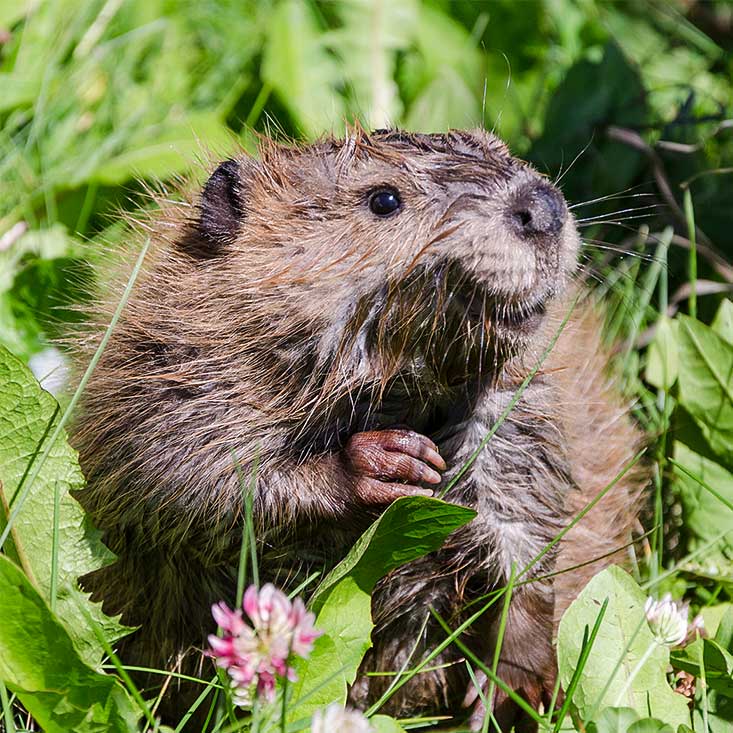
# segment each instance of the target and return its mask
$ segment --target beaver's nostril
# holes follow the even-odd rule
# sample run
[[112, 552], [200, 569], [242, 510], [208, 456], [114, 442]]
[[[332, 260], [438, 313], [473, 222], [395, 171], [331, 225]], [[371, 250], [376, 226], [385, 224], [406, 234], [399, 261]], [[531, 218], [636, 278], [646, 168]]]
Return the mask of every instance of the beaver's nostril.
[[558, 233], [564, 225], [567, 215], [567, 208], [561, 194], [553, 187], [543, 182], [535, 182], [520, 189], [515, 196], [509, 208], [509, 218], [514, 229], [522, 238], [540, 237]]
[[510, 214], [519, 228], [524, 229], [530, 226], [532, 221], [532, 216], [530, 211], [526, 209], [517, 209]]

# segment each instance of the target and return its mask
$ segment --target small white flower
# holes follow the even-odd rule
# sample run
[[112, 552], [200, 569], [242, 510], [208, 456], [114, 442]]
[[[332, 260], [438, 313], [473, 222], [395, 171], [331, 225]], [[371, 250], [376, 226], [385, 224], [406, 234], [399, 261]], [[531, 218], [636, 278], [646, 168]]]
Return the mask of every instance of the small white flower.
[[29, 367], [40, 384], [42, 388], [56, 396], [66, 387], [69, 379], [69, 369], [66, 358], [56, 347], [50, 347], [31, 356], [29, 360]]
[[645, 606], [645, 614], [654, 637], [659, 644], [671, 647], [678, 646], [694, 638], [695, 632], [703, 627], [703, 622], [700, 616], [696, 617], [691, 624], [688, 624], [689, 612], [689, 603], [673, 602], [671, 594], [667, 593], [661, 600], [655, 601], [651, 596], [647, 600]]
[[323, 710], [316, 711], [313, 716], [311, 726], [311, 733], [372, 733], [373, 729], [368, 720], [364, 715], [356, 711], [345, 709], [337, 703], [333, 703]]

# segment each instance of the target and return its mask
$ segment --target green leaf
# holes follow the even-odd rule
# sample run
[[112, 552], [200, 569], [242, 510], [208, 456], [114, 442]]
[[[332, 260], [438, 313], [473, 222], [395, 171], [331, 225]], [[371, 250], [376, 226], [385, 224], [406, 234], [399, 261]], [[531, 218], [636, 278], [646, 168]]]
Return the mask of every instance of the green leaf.
[[[733, 474], [717, 462], [694, 451], [683, 443], [676, 441], [673, 448], [674, 460], [688, 471], [675, 470], [676, 485], [682, 504], [686, 530], [690, 536], [690, 550], [709, 543], [726, 532], [733, 532], [733, 511], [717, 497], [701, 485], [698, 479], [703, 482], [729, 504], [733, 505]], [[727, 543], [728, 547], [733, 546], [733, 535], [720, 541]], [[707, 555], [713, 555], [716, 549], [713, 545]]]
[[[705, 669], [706, 682], [709, 688], [717, 693], [717, 698], [725, 697], [733, 700], [733, 607], [729, 604], [723, 604], [724, 611], [720, 619], [713, 639], [702, 637], [683, 649], [673, 653], [672, 660], [676, 667], [690, 672], [699, 678], [701, 674], [700, 664], [701, 658]], [[709, 634], [712, 630], [707, 626], [706, 620], [706, 628]]]
[[[715, 639], [727, 649], [733, 653], [733, 617], [733, 604], [729, 603], [724, 603], [711, 606], [707, 606], [700, 609], [700, 614], [703, 618], [705, 631], [709, 635], [713, 635]], [[723, 634], [723, 640], [718, 638], [718, 634]], [[724, 617], [726, 621], [724, 625], [723, 621]]]
[[659, 389], [669, 390], [677, 380], [678, 368], [678, 349], [676, 335], [678, 328], [678, 322], [672, 320], [665, 316], [661, 316], [657, 321], [655, 336], [648, 349], [645, 376], [646, 382]]
[[32, 104], [33, 100], [37, 97], [42, 80], [36, 77], [30, 78], [23, 77], [10, 73], [0, 73], [0, 86], [3, 90], [3, 94], [0, 98], [0, 112], [5, 112], [14, 108]]
[[720, 694], [712, 689], [707, 695], [707, 721], [702, 715], [702, 702], [698, 697], [693, 713], [693, 727], [696, 732], [703, 731], [707, 733], [730, 733], [733, 729], [733, 699]]
[[404, 733], [405, 729], [395, 720], [389, 716], [377, 715], [369, 719], [375, 733]]
[[84, 663], [70, 637], [25, 576], [8, 558], [0, 554], [0, 678], [10, 690], [16, 694], [24, 706], [46, 733], [99, 733], [103, 731], [132, 733], [138, 730], [137, 722], [139, 715], [125, 691], [114, 677], [96, 672]]
[[610, 567], [592, 579], [562, 617], [558, 632], [558, 657], [560, 678], [563, 686], [568, 686], [580, 654], [584, 628], [591, 628], [604, 601], [608, 598], [609, 603], [594, 645], [589, 655], [573, 697], [573, 703], [582, 718], [586, 718], [608, 706], [626, 706], [645, 716], [651, 715], [664, 722], [676, 726], [690, 723], [685, 699], [671, 690], [666, 678], [669, 656], [668, 649], [657, 644], [648, 626], [644, 612], [645, 595], [635, 581], [620, 568]]
[[[112, 555], [101, 542], [99, 532], [95, 530], [70, 492], [82, 488], [84, 484], [76, 453], [62, 436], [52, 448], [41, 472], [36, 479], [5, 543], [4, 551], [22, 567], [37, 590], [51, 602], [54, 490], [58, 489], [60, 495], [57, 588], [57, 615], [66, 627], [84, 660], [93, 666], [99, 663], [105, 653], [78, 607], [78, 602], [89, 603], [78, 589], [77, 578], [113, 561]], [[56, 401], [41, 388], [26, 367], [6, 350], [0, 348], [0, 529], [5, 529], [8, 506], [12, 507], [32, 461], [41, 454], [59, 416]], [[103, 614], [99, 605], [88, 604], [89, 611], [112, 642], [129, 631]]]
[[344, 110], [342, 98], [338, 95], [335, 88], [340, 79], [339, 70], [334, 58], [330, 56], [310, 5], [300, 0], [286, 0], [278, 5], [270, 18], [269, 33], [264, 51], [261, 72], [263, 81], [271, 86], [303, 132], [312, 137], [331, 130], [334, 124], [342, 119]]
[[645, 718], [634, 723], [628, 728], [627, 733], [675, 733], [675, 728], [656, 719], [652, 718]]
[[401, 72], [401, 79], [410, 103], [404, 124], [407, 129], [426, 132], [437, 132], [453, 127], [464, 128], [477, 125], [481, 122], [480, 94], [483, 87], [484, 70], [481, 56], [476, 47], [476, 42], [464, 27], [446, 14], [424, 3], [420, 6], [416, 37], [416, 49], [407, 54]]
[[0, 292], [11, 289], [18, 273], [29, 258], [49, 259], [73, 257], [82, 255], [82, 246], [79, 241], [71, 237], [64, 226], [58, 223], [45, 229], [35, 229], [25, 232], [7, 251], [0, 251]]
[[0, 27], [7, 28], [23, 17], [35, 4], [35, 0], [0, 0]]
[[596, 64], [585, 57], [572, 66], [549, 103], [542, 135], [533, 145], [528, 157], [544, 169], [559, 171], [582, 153], [583, 165], [563, 181], [563, 192], [569, 200], [587, 200], [589, 190], [598, 196], [604, 193], [617, 192], [629, 186], [642, 161], [641, 154], [628, 146], [597, 133], [599, 126], [606, 128], [611, 125], [634, 128], [646, 119], [645, 92], [640, 80], [638, 71], [615, 43], [609, 43], [604, 49], [601, 62]]
[[402, 104], [394, 77], [397, 53], [406, 50], [413, 37], [417, 19], [417, 6], [415, 0], [408, 0], [397, 3], [386, 0], [345, 0], [334, 7], [343, 25], [328, 34], [326, 41], [341, 58], [344, 76], [348, 81], [358, 114], [363, 124], [370, 129], [387, 127], [394, 124], [402, 115]]
[[714, 638], [717, 643], [729, 653], [733, 655], [733, 605], [726, 603], [727, 607], [721, 619], [715, 634]]
[[673, 652], [672, 661], [675, 667], [691, 673], [696, 677], [701, 678], [701, 662], [704, 666], [706, 682], [709, 688], [729, 697], [733, 697], [733, 656], [715, 640], [706, 638], [700, 638], [681, 650]]
[[347, 577], [353, 577], [361, 589], [369, 592], [380, 578], [396, 568], [441, 547], [446, 537], [457, 528], [470, 522], [477, 514], [474, 510], [435, 499], [419, 497], [406, 497], [392, 503], [380, 518], [376, 520], [354, 545], [345, 559], [325, 577], [313, 595], [312, 606], [317, 612], [335, 588]]
[[721, 303], [711, 324], [711, 328], [722, 338], [728, 343], [733, 344], [733, 301], [726, 299]]
[[405, 122], [406, 129], [424, 132], [436, 132], [452, 128], [467, 128], [477, 125], [480, 119], [480, 109], [476, 96], [467, 86], [464, 80], [452, 69], [446, 68], [437, 76], [430, 83], [420, 94], [411, 106]]
[[627, 733], [629, 726], [639, 720], [639, 716], [636, 710], [630, 708], [616, 707], [610, 707], [605, 709], [597, 716], [595, 720], [588, 725], [588, 733]]
[[68, 310], [60, 312], [59, 306], [73, 298], [77, 303], [83, 299], [79, 285], [84, 279], [78, 276], [81, 263], [80, 257], [86, 253], [81, 243], [69, 234], [63, 225], [56, 224], [46, 228], [27, 231], [8, 249], [0, 252], [0, 343], [26, 361], [35, 353], [43, 349], [47, 344], [46, 330], [58, 325], [61, 320], [79, 319], [80, 314]]
[[610, 707], [603, 710], [599, 716], [587, 727], [588, 733], [674, 733], [674, 728], [669, 725], [654, 718], [640, 718], [636, 710], [629, 708]]
[[[219, 119], [218, 113], [193, 113], [180, 123], [147, 131], [147, 139], [136, 144], [134, 140], [129, 141], [124, 151], [108, 160], [95, 169], [89, 179], [105, 185], [115, 185], [124, 183], [134, 178], [159, 179], [167, 178], [190, 169], [195, 163], [197, 156], [201, 156], [204, 143], [209, 150], [220, 153], [231, 146], [232, 135]], [[72, 183], [80, 184], [84, 181], [80, 180]]]
[[678, 333], [679, 351], [679, 401], [698, 424], [710, 446], [729, 468], [733, 468], [733, 346], [709, 327], [682, 314], [679, 318], [680, 325]]
[[345, 702], [347, 686], [353, 682], [364, 654], [369, 647], [372, 627], [370, 593], [378, 580], [395, 568], [439, 548], [451, 532], [472, 520], [476, 514], [473, 510], [434, 499], [419, 497], [407, 497], [394, 502], [357, 542], [344, 560], [326, 577], [315, 591], [310, 605], [317, 615], [316, 626], [326, 632], [317, 642], [312, 657], [298, 668], [299, 681], [294, 685], [290, 721], [310, 717], [315, 710], [334, 701]]

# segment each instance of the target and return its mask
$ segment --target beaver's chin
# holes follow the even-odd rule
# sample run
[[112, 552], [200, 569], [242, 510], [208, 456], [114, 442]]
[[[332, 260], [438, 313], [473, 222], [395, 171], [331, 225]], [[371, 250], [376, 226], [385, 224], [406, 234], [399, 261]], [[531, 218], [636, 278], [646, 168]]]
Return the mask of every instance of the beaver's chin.
[[454, 266], [450, 294], [454, 309], [462, 311], [470, 322], [485, 324], [495, 338], [525, 340], [541, 326], [549, 301], [554, 297], [554, 292], [548, 287], [537, 287], [533, 293], [504, 292], [499, 294], [491, 283], [476, 277], [459, 266]]
[[542, 300], [505, 304], [499, 303], [495, 306], [493, 316], [494, 327], [499, 337], [512, 337], [527, 338], [537, 331], [542, 323], [546, 312], [546, 306], [547, 300]]

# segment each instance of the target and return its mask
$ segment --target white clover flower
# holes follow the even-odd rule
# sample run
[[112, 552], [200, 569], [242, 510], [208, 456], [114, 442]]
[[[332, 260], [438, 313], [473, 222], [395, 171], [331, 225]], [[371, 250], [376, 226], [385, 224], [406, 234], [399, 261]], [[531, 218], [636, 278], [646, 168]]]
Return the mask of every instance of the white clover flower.
[[645, 615], [652, 633], [653, 639], [644, 653], [640, 658], [619, 692], [614, 703], [615, 708], [620, 706], [637, 675], [654, 652], [660, 646], [674, 647], [683, 645], [693, 640], [703, 626], [703, 620], [701, 616], [697, 616], [692, 623], [688, 623], [689, 611], [689, 604], [685, 602], [676, 602], [672, 600], [671, 594], [667, 593], [662, 599], [657, 601], [650, 596], [645, 603]]
[[345, 709], [337, 703], [333, 703], [324, 709], [316, 711], [313, 716], [311, 724], [311, 733], [372, 733], [373, 729], [368, 720], [361, 712]]
[[695, 637], [696, 632], [703, 627], [702, 617], [697, 616], [692, 623], [688, 623], [689, 613], [689, 604], [685, 602], [674, 602], [670, 593], [666, 593], [661, 600], [655, 601], [651, 596], [647, 600], [645, 606], [645, 614], [650, 627], [656, 641], [661, 645], [672, 647], [681, 645]]

